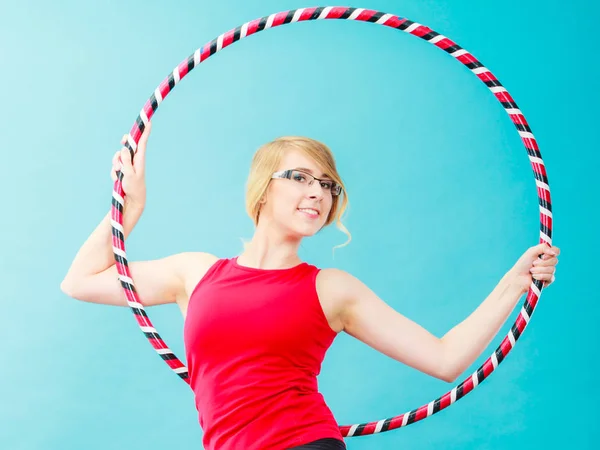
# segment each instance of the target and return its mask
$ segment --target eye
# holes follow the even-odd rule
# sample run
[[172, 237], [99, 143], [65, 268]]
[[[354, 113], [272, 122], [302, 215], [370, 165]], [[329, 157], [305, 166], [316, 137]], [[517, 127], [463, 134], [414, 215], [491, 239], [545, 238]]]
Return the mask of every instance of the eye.
[[324, 189], [331, 189], [333, 184], [329, 181], [324, 181], [322, 182], [321, 183], [321, 187]]
[[294, 172], [293, 177], [294, 180], [301, 183], [305, 181], [306, 181], [306, 176], [301, 173], [297, 172]]

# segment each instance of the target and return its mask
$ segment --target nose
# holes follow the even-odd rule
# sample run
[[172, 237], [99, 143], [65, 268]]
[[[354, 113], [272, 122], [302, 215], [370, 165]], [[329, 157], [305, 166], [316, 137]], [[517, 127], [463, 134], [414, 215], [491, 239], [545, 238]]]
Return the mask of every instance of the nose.
[[315, 180], [313, 180], [313, 182], [309, 185], [308, 189], [308, 193], [310, 198], [316, 198], [321, 199], [323, 196], [323, 190], [319, 182]]

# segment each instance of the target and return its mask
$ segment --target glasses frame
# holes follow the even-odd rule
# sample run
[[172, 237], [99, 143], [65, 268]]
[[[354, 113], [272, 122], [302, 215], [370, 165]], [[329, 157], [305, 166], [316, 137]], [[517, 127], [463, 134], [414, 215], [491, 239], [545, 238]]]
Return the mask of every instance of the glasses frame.
[[271, 178], [274, 179], [292, 179], [292, 172], [299, 172], [305, 175], [309, 178], [308, 186], [311, 186], [314, 181], [316, 180], [320, 182], [330, 182], [332, 185], [330, 191], [333, 197], [341, 196], [342, 190], [341, 186], [334, 181], [330, 179], [320, 179], [307, 172], [297, 169], [289, 169], [280, 171], [274, 173]]

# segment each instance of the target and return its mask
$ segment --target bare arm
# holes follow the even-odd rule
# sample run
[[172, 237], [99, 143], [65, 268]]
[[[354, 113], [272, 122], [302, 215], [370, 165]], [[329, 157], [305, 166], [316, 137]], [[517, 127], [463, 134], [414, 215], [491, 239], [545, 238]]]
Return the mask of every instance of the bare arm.
[[[521, 296], [528, 289], [532, 279], [529, 271], [538, 254], [546, 252], [540, 245], [528, 250], [473, 313], [441, 338], [435, 336], [419, 325], [405, 317], [386, 304], [370, 289], [359, 280], [344, 272], [333, 269], [328, 269], [329, 286], [336, 298], [343, 299], [340, 315], [346, 332], [394, 359], [430, 375], [451, 383], [470, 366], [482, 353], [505, 322]], [[536, 278], [551, 283], [557, 261], [555, 257], [549, 256], [537, 265]]]
[[[79, 300], [110, 305], [127, 306], [126, 299], [121, 286], [115, 264], [112, 247], [112, 231], [110, 214], [107, 214], [85, 242], [76, 255], [61, 285], [61, 289], [68, 295]], [[157, 260], [128, 263], [141, 303], [148, 306], [177, 302], [185, 314], [190, 284], [197, 277], [202, 275], [202, 270], [216, 258], [204, 253], [182, 253]], [[126, 149], [114, 154], [111, 176], [116, 181], [116, 171], [120, 169], [123, 173], [123, 187], [126, 192], [123, 220], [124, 237], [127, 238], [139, 219], [144, 209], [146, 193], [144, 177], [145, 153], [150, 128], [150, 124], [142, 135], [134, 162]]]

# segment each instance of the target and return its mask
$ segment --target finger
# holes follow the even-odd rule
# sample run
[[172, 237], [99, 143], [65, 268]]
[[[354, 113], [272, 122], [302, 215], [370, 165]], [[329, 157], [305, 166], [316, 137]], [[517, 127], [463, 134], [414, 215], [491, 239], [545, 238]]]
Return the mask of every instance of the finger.
[[137, 171], [143, 171], [145, 166], [145, 160], [147, 144], [149, 136], [151, 132], [152, 125], [150, 120], [146, 125], [143, 133], [139, 140], [136, 153], [136, 157], [134, 161], [135, 167]]
[[128, 135], [126, 133], [122, 138], [120, 142], [122, 146], [123, 145], [127, 142]]
[[133, 171], [133, 167], [131, 159], [131, 154], [129, 150], [125, 146], [120, 152], [119, 158], [120, 160], [121, 165], [120, 170], [125, 174], [132, 173]]
[[536, 267], [545, 266], [556, 266], [558, 263], [558, 258], [556, 257], [551, 257], [547, 259], [537, 259], [532, 262], [533, 266], [538, 266]]
[[556, 269], [554, 266], [545, 266], [547, 267], [541, 266], [535, 266], [530, 269], [530, 273], [535, 274], [551, 274], [555, 273]]

